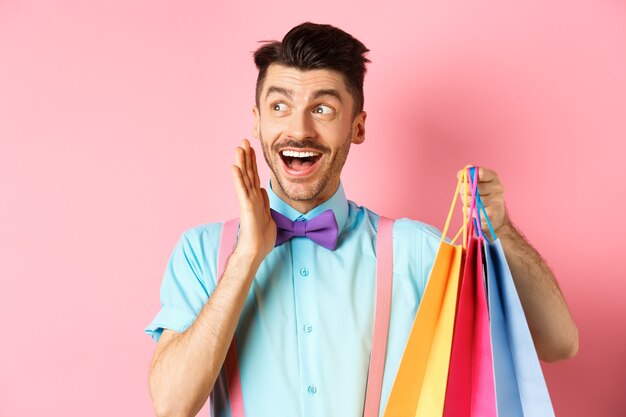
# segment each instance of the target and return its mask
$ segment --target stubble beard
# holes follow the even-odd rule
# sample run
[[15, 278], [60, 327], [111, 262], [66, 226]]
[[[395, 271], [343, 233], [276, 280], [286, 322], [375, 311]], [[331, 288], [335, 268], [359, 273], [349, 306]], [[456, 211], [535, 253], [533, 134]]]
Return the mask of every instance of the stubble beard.
[[[309, 201], [318, 198], [326, 189], [331, 181], [339, 177], [348, 155], [351, 143], [352, 133], [351, 129], [343, 144], [337, 149], [335, 154], [329, 157], [333, 158], [325, 161], [325, 167], [319, 167], [323, 170], [319, 178], [309, 183], [310, 179], [305, 182], [297, 182], [289, 180], [283, 176], [281, 155], [280, 157], [277, 149], [283, 144], [278, 142], [271, 153], [269, 148], [259, 131], [259, 136], [265, 161], [268, 165], [282, 190], [288, 198], [294, 201]], [[323, 158], [328, 158], [328, 153], [324, 152]]]

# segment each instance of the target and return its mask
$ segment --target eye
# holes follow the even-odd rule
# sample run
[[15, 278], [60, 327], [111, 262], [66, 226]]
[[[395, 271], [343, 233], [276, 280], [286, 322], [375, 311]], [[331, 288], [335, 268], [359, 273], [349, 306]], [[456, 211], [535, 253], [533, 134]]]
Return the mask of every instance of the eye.
[[318, 105], [314, 110], [315, 113], [320, 114], [330, 114], [334, 112], [334, 110], [332, 107], [325, 105]]
[[286, 111], [288, 108], [286, 104], [284, 103], [276, 103], [272, 105], [272, 109], [275, 111]]

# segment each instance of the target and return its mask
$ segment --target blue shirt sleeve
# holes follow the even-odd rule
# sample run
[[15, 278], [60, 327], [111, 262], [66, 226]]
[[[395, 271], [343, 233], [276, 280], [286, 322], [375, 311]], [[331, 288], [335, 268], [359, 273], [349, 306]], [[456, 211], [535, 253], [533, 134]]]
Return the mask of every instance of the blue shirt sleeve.
[[[416, 297], [416, 305], [419, 303], [426, 287], [431, 270], [440, 244], [441, 234], [436, 228], [420, 221], [406, 218], [397, 219], [394, 229], [394, 273], [401, 281], [393, 284], [406, 286], [400, 293], [408, 297], [412, 295]], [[415, 302], [411, 300], [406, 300], [407, 304]]]
[[194, 321], [215, 288], [216, 263], [217, 252], [222, 226], [219, 222], [195, 227], [184, 232], [171, 253], [162, 281], [160, 294], [161, 308], [157, 315], [144, 331], [158, 342], [164, 328], [182, 332], [189, 328]]
[[423, 266], [422, 271], [422, 276], [421, 278], [423, 282], [422, 295], [424, 291], [432, 270], [439, 247], [441, 243], [441, 233], [436, 227], [421, 222], [422, 228], [421, 241], [416, 249], [419, 251], [419, 258]]

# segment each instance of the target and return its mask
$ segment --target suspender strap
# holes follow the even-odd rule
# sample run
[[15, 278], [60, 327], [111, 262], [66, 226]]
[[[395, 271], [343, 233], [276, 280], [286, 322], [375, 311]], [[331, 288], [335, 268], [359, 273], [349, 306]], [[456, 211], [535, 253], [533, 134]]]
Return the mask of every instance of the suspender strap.
[[393, 220], [380, 216], [378, 228], [376, 249], [377, 263], [377, 274], [376, 305], [372, 346], [365, 402], [364, 417], [375, 417], [379, 415], [380, 401], [384, 370], [389, 324], [392, 291], [393, 269], [393, 244], [392, 240]]
[[[243, 403], [241, 382], [240, 375], [235, 337], [233, 335], [233, 339], [227, 353], [224, 365], [228, 390], [232, 417], [245, 417]], [[220, 243], [218, 255], [218, 270], [217, 283], [221, 278], [225, 269], [227, 259], [234, 250], [236, 243], [239, 221], [238, 219], [233, 219], [224, 224], [220, 239]]]
[[[373, 334], [364, 410], [364, 417], [375, 417], [379, 415], [380, 401], [384, 371], [390, 314], [393, 273], [393, 248], [392, 235], [394, 220], [381, 216], [378, 224], [377, 245], [376, 302]], [[226, 374], [232, 417], [246, 417], [243, 404], [242, 390], [235, 338], [233, 340], [228, 350], [224, 366]], [[224, 224], [220, 242], [218, 257], [218, 282], [222, 277], [228, 257], [235, 248], [238, 228], [238, 219], [233, 219]]]

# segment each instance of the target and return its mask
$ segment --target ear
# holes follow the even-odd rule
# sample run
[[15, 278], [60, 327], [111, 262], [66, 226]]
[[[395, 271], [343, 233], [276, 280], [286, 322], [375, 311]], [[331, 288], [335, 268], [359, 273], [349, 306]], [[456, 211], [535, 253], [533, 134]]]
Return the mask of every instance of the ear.
[[256, 138], [256, 139], [260, 139], [260, 114], [258, 109], [256, 105], [255, 105], [252, 110], [253, 110], [254, 120], [252, 132], [252, 136]]
[[362, 144], [365, 140], [365, 122], [367, 115], [365, 111], [361, 111], [359, 115], [356, 116], [353, 125], [353, 133], [352, 144]]

